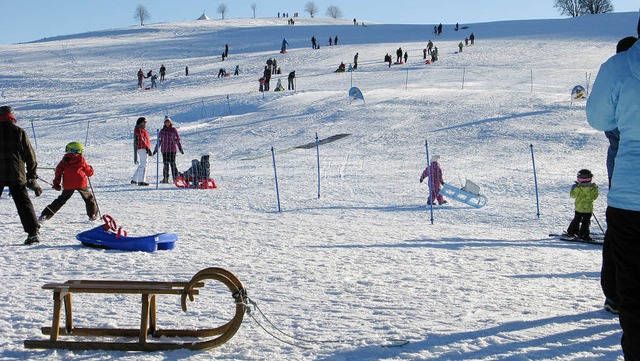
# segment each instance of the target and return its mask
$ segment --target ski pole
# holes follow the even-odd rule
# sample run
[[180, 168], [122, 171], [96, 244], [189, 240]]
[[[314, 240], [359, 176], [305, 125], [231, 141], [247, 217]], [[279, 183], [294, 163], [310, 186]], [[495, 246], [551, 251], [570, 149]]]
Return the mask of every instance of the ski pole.
[[95, 193], [91, 182], [90, 177], [87, 176], [87, 178], [91, 191], [92, 194], [95, 202], [99, 217], [101, 218], [102, 217], [101, 214]]
[[592, 215], [602, 232], [604, 234], [605, 232], [602, 227], [600, 223], [595, 215], [595, 213], [592, 213]]

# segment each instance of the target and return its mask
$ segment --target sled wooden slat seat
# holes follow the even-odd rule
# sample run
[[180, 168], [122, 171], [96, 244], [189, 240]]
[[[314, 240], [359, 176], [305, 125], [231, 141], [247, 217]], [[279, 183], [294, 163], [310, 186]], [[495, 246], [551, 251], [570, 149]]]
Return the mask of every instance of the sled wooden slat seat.
[[[108, 280], [72, 280], [62, 283], [47, 283], [41, 288], [53, 291], [53, 317], [51, 327], [41, 327], [42, 333], [50, 336], [48, 340], [24, 340], [25, 348], [35, 348], [85, 350], [153, 351], [179, 349], [202, 349], [216, 347], [229, 340], [241, 326], [246, 304], [246, 292], [237, 277], [230, 272], [220, 268], [208, 268], [196, 273], [189, 282], [126, 281]], [[158, 329], [156, 316], [157, 308], [156, 299], [157, 295], [177, 295], [181, 297], [181, 306], [183, 311], [187, 311], [186, 302], [187, 298], [191, 301], [200, 293], [199, 289], [204, 288], [206, 279], [220, 281], [227, 286], [232, 293], [235, 314], [232, 320], [221, 326], [213, 328], [201, 328], [193, 330], [183, 329]], [[73, 322], [72, 301], [72, 293], [113, 294], [141, 294], [141, 315], [139, 328], [105, 328], [75, 327]], [[111, 342], [92, 339], [88, 341], [60, 341], [59, 336], [81, 337], [85, 336], [102, 337], [137, 337], [137, 342]], [[212, 339], [168, 342], [156, 342], [148, 340], [147, 336], [158, 337], [191, 338], [216, 337]], [[64, 327], [60, 326], [62, 304], [65, 310]]]

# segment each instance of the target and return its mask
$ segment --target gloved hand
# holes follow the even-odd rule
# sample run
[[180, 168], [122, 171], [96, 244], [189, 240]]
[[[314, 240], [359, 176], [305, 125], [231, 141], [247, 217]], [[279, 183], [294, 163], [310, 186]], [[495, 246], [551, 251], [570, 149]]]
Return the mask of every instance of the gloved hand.
[[151, 148], [146, 148], [147, 153], [150, 157], [151, 156], [153, 155], [151, 150], [149, 149]]
[[42, 189], [38, 184], [36, 180], [37, 179], [29, 179], [27, 182], [27, 187], [32, 190], [34, 191], [36, 197], [38, 197], [42, 194], [43, 190]]
[[424, 178], [422, 175], [420, 178], [420, 183], [422, 183], [424, 179]]
[[445, 183], [446, 182], [442, 181], [441, 184], [444, 185]]
[[180, 147], [179, 152], [184, 155], [184, 152], [182, 148], [181, 149]]
[[56, 190], [57, 191], [61, 191], [62, 189], [61, 185], [59, 184], [53, 184], [52, 188]]
[[157, 150], [154, 150], [152, 154], [154, 157], [157, 153]]

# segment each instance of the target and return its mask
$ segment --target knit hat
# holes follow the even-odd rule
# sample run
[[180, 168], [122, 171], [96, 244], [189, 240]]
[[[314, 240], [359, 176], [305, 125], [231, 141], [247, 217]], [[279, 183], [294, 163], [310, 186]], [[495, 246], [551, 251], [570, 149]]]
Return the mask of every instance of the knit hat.
[[172, 121], [169, 116], [165, 116], [164, 118], [164, 122], [165, 124], [168, 120], [169, 121], [169, 125], [172, 125]]
[[434, 162], [438, 162], [440, 158], [440, 156], [438, 155], [434, 155], [431, 157], [431, 161], [432, 163]]
[[13, 114], [13, 110], [11, 106], [0, 106], [0, 122], [11, 121], [15, 124], [16, 123], [16, 119]]
[[144, 117], [140, 117], [137, 119], [136, 126], [137, 126], [141, 124], [142, 123], [146, 123], [146, 118]]

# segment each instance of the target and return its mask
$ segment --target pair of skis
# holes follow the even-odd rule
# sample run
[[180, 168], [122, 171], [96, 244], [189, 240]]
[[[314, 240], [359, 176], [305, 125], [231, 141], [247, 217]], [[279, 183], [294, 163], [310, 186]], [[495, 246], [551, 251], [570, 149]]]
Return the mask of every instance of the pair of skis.
[[591, 244], [602, 245], [604, 241], [604, 234], [595, 233], [590, 234], [591, 239], [583, 239], [577, 236], [572, 236], [565, 233], [552, 233], [548, 236], [560, 240], [564, 241], [573, 242]]

